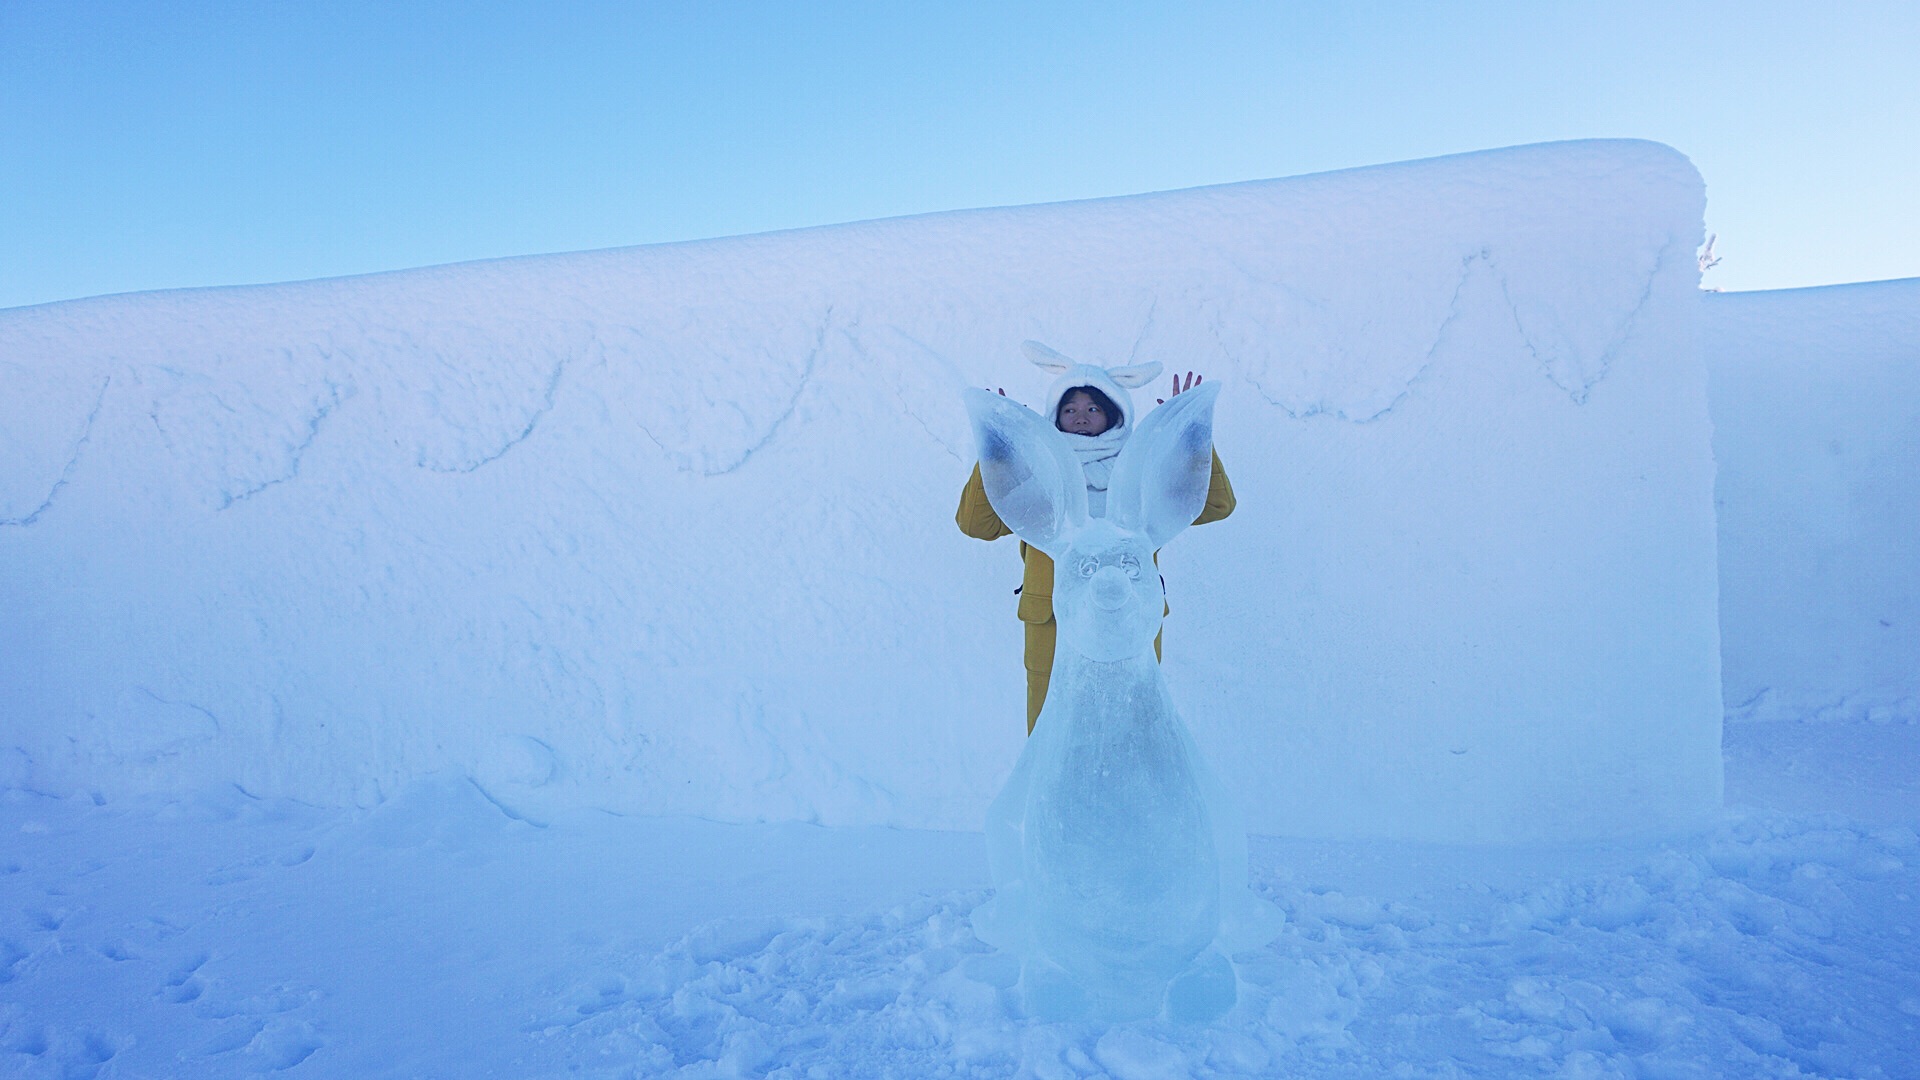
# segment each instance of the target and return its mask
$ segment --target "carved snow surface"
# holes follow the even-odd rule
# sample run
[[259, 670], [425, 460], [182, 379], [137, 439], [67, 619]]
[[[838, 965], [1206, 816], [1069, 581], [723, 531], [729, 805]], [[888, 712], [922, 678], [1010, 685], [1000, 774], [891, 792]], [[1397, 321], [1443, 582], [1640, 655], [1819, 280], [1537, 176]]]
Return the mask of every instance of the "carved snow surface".
[[[1696, 329], [1704, 186], [1683, 155], [1652, 143], [1606, 140], [1526, 147], [1311, 176], [1053, 205], [974, 210], [707, 241], [482, 262], [311, 282], [100, 297], [0, 311], [0, 753], [33, 760], [42, 791], [117, 796], [227, 784], [323, 806], [366, 806], [414, 778], [459, 769], [530, 821], [573, 809], [908, 828], [976, 829], [1024, 741], [1012, 540], [983, 545], [954, 528], [954, 503], [975, 456], [960, 389], [991, 386], [1031, 405], [1044, 387], [1018, 345], [1032, 338], [1102, 366], [1158, 363], [1223, 386], [1220, 454], [1241, 498], [1233, 518], [1168, 548], [1167, 672], [1193, 735], [1260, 834], [1547, 841], [1694, 828], [1718, 812], [1720, 716], [1711, 434]], [[121, 702], [144, 687], [219, 717], [219, 733], [171, 745], [162, 767]], [[1907, 625], [1876, 603], [1860, 632], [1898, 645]], [[1757, 398], [1747, 427], [1763, 433], [1779, 411]]]
[[82, 378], [0, 359], [0, 456], [9, 466], [0, 470], [0, 526], [32, 525], [53, 503], [70, 476], [91, 435], [112, 377]]
[[197, 503], [211, 510], [224, 510], [298, 476], [302, 460], [342, 401], [352, 393], [351, 384], [336, 382], [325, 369], [329, 358], [316, 348], [238, 352], [210, 357], [199, 372], [161, 365], [141, 368], [135, 378], [145, 398], [142, 408], [185, 488]]
[[1161, 621], [1164, 592], [1150, 565], [1153, 550], [1198, 516], [1206, 501], [1217, 385], [1208, 383], [1146, 416], [1120, 453], [1105, 519], [1089, 519], [1083, 479], [1064, 436], [1036, 414], [995, 394], [967, 393], [988, 499], [1015, 534], [1054, 558], [1058, 644], [1048, 698], [1009, 780], [988, 811], [987, 834], [996, 896], [973, 916], [981, 939], [1021, 958], [1023, 994], [1030, 1012], [1049, 1019], [1166, 1017], [1202, 1021], [1222, 1015], [1237, 999], [1229, 953], [1263, 943], [1277, 931], [1278, 914], [1248, 891], [1244, 829], [1226, 790], [1209, 770], [1182, 723], [1151, 647]]

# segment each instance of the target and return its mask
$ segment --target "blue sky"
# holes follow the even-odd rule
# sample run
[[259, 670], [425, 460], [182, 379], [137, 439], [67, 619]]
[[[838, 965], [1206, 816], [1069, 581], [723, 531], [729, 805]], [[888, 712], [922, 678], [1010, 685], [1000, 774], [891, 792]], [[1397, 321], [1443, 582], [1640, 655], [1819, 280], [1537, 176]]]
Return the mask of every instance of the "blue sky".
[[1114, 195], [1287, 175], [1564, 138], [1631, 136], [1667, 142], [1691, 156], [1709, 183], [1708, 226], [1725, 261], [1706, 280], [1725, 289], [1784, 287], [1920, 275], [1920, 3], [1279, 3], [1151, 4], [721, 3], [89, 3], [84, 0], [0, 0], [0, 307], [129, 290], [303, 279], [492, 257], [716, 236], [939, 210]]

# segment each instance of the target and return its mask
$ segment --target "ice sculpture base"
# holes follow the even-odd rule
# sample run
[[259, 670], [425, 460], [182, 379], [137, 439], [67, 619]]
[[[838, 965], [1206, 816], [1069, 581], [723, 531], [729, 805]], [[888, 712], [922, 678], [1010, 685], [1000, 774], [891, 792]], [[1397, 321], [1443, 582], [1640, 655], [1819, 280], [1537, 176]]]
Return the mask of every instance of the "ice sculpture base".
[[1245, 836], [1239, 813], [1181, 724], [1152, 654], [1104, 664], [1061, 649], [1045, 707], [1011, 776], [989, 811], [987, 832], [996, 896], [974, 913], [975, 930], [982, 940], [1017, 956], [1021, 963], [1021, 993], [1029, 1014], [1043, 1020], [1125, 1020], [1159, 1016], [1179, 1022], [1209, 1022], [1230, 1010], [1238, 996], [1230, 953], [1270, 941], [1283, 921], [1277, 910], [1247, 889]]

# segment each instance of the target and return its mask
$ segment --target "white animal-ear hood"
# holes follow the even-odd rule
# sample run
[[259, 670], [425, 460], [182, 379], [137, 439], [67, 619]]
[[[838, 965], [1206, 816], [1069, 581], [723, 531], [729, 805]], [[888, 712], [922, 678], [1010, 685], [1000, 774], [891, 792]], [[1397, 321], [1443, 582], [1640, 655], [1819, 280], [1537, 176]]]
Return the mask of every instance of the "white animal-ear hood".
[[1083, 386], [1093, 386], [1107, 395], [1121, 411], [1120, 427], [1135, 423], [1138, 414], [1134, 410], [1130, 389], [1145, 385], [1162, 372], [1163, 366], [1158, 362], [1110, 368], [1078, 362], [1036, 341], [1023, 341], [1023, 349], [1031, 361], [1043, 370], [1058, 377], [1047, 393], [1042, 414], [1051, 422], [1057, 417], [1060, 403], [1068, 391]]

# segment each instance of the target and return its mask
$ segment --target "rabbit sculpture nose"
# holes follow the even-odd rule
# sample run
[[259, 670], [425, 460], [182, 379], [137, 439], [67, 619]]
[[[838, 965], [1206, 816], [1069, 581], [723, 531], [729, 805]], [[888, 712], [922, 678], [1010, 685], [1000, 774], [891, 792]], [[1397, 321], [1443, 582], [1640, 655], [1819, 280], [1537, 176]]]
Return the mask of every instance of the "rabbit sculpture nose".
[[1128, 602], [1132, 590], [1130, 580], [1122, 569], [1108, 565], [1096, 572], [1090, 581], [1092, 602], [1097, 609], [1104, 611], [1117, 611]]

